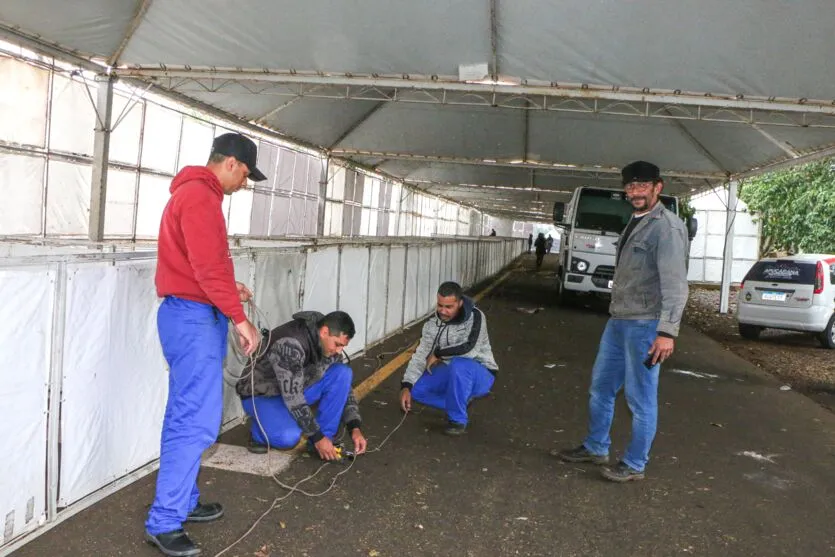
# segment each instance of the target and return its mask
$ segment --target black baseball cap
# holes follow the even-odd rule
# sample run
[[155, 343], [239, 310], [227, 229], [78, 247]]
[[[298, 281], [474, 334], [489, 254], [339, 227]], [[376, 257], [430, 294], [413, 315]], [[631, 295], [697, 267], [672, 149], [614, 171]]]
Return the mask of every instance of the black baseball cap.
[[659, 168], [654, 164], [644, 161], [635, 161], [624, 167], [621, 172], [623, 186], [632, 182], [657, 182], [662, 181]]
[[256, 167], [257, 157], [257, 148], [255, 143], [250, 139], [238, 133], [227, 133], [216, 137], [213, 141], [211, 155], [218, 154], [235, 157], [239, 161], [247, 166], [250, 172], [248, 178], [254, 181], [258, 182], [266, 180], [266, 176]]

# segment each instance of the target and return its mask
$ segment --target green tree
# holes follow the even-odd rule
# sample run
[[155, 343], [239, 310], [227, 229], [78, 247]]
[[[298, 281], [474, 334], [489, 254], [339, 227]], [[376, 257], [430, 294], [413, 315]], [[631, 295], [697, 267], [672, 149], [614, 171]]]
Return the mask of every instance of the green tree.
[[835, 253], [835, 159], [827, 159], [783, 170], [769, 173], [741, 182], [739, 195], [755, 218], [762, 223], [761, 256], [783, 251], [788, 254], [805, 253]]

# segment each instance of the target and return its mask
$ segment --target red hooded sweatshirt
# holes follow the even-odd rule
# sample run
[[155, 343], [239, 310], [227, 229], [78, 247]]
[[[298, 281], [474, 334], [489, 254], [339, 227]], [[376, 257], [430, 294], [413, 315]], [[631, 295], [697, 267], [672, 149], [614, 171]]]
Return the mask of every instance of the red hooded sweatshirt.
[[246, 320], [235, 282], [233, 265], [228, 245], [226, 224], [222, 212], [223, 191], [219, 180], [208, 168], [201, 166], [189, 166], [184, 168], [174, 177], [170, 188], [171, 196], [163, 212], [158, 241], [158, 262], [155, 280], [158, 296], [173, 296], [214, 306], [237, 324]]

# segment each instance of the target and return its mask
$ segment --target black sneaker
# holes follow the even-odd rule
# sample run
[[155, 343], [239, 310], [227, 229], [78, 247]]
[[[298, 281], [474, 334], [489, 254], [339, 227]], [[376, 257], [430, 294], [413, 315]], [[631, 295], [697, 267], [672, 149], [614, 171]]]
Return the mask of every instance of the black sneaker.
[[186, 517], [186, 522], [210, 522], [221, 518], [224, 514], [224, 509], [220, 503], [215, 503], [203, 504], [198, 502], [197, 507]]
[[145, 534], [145, 540], [149, 543], [157, 547], [164, 555], [172, 557], [187, 557], [200, 555], [202, 552], [192, 541], [182, 528], [174, 531], [155, 535], [150, 534], [146, 529]]
[[447, 427], [443, 430], [446, 435], [455, 437], [460, 436], [466, 433], [466, 424], [449, 421]]
[[604, 467], [602, 470], [603, 477], [610, 481], [622, 483], [630, 481], [636, 481], [645, 479], [645, 475], [643, 471], [637, 471], [621, 461], [614, 468]]
[[266, 444], [259, 443], [250, 435], [247, 447], [248, 451], [254, 454], [265, 454], [268, 452], [268, 448]]
[[551, 455], [557, 457], [566, 462], [575, 463], [592, 463], [598, 465], [608, 464], [609, 460], [608, 455], [600, 455], [592, 453], [583, 445], [581, 445], [573, 449], [561, 450], [563, 451], [552, 450]]

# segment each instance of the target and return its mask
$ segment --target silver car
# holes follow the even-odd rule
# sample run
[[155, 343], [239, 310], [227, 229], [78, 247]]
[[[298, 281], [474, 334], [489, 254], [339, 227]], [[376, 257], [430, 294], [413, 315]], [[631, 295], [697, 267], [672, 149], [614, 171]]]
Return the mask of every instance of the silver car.
[[763, 259], [754, 264], [745, 277], [738, 293], [737, 317], [740, 336], [749, 339], [756, 339], [764, 328], [771, 328], [810, 332], [816, 335], [825, 348], [835, 349], [835, 255], [811, 254]]

